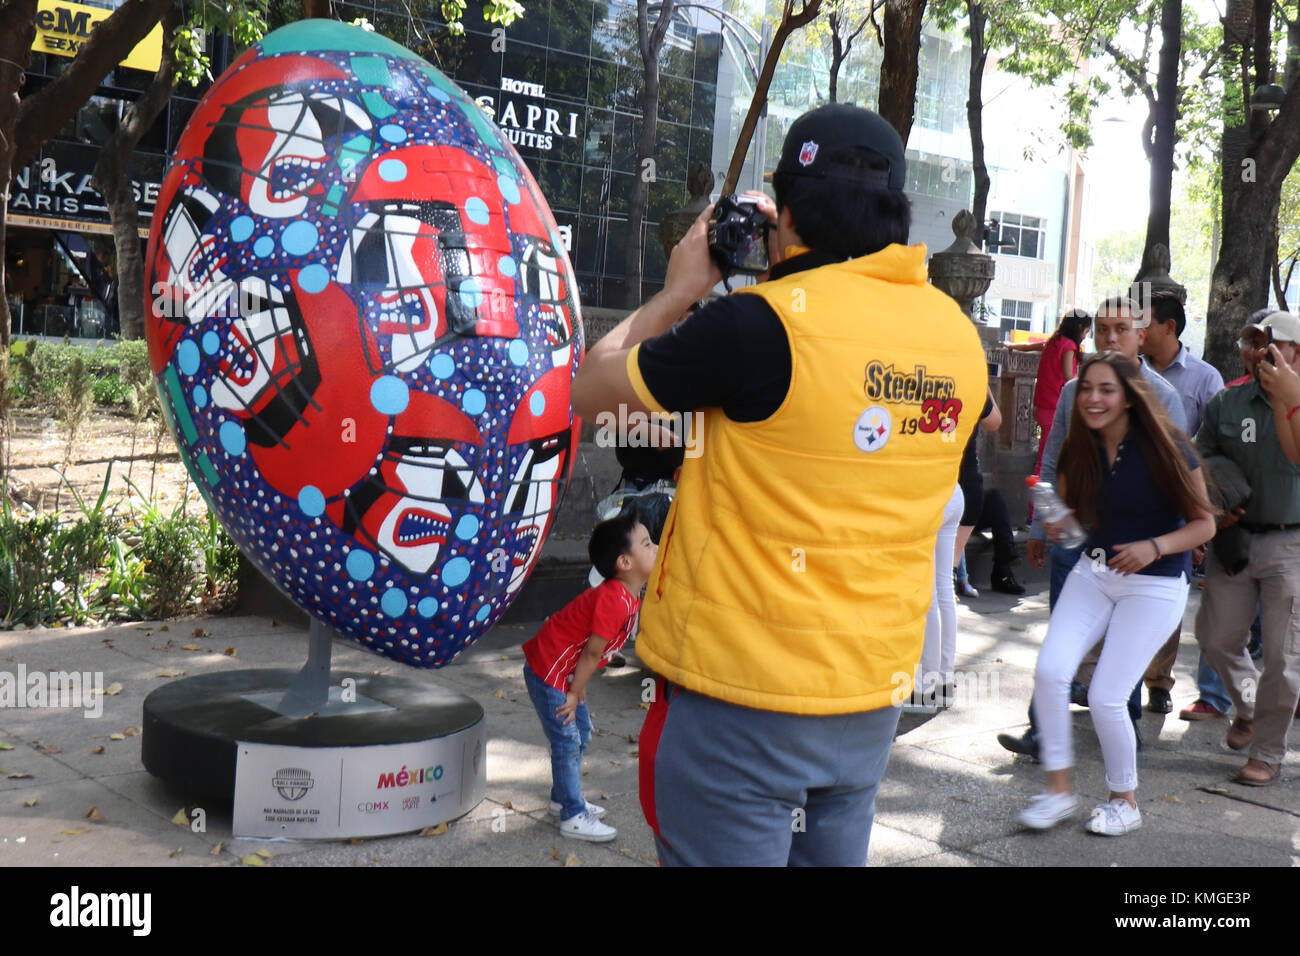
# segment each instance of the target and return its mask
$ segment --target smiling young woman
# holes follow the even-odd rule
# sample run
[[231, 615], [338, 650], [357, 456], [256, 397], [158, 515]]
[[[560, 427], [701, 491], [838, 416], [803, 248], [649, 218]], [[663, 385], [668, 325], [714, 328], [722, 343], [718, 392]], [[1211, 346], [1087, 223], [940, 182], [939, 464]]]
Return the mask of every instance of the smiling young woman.
[[[1070, 781], [1073, 758], [1069, 704], [1069, 683], [1084, 655], [1103, 637], [1107, 637], [1089, 691], [1089, 707], [1103, 754], [1111, 796], [1093, 812], [1086, 829], [1102, 835], [1122, 835], [1141, 826], [1136, 803], [1136, 739], [1124, 706], [1130, 690], [1183, 614], [1187, 597], [1191, 549], [1211, 539], [1216, 528], [1197, 454], [1182, 433], [1173, 427], [1145, 382], [1136, 363], [1119, 352], [1094, 355], [1084, 363], [1067, 436], [1056, 473], [1063, 498], [1089, 533], [1083, 552], [1061, 591], [1036, 667], [1033, 706], [1039, 730], [1041, 760], [1047, 772], [1048, 791], [1034, 798], [1019, 819], [1027, 826], [1043, 830], [1071, 816], [1078, 805]], [[1045, 524], [1050, 537], [1058, 536], [1058, 525]]]

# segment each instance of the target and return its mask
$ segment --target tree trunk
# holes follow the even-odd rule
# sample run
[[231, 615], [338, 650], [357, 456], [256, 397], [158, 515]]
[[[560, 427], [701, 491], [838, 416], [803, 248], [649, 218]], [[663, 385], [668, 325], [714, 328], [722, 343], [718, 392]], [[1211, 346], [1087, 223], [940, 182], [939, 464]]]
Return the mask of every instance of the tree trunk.
[[841, 17], [839, 10], [831, 10], [828, 14], [828, 23], [831, 31], [832, 53], [829, 71], [828, 92], [828, 102], [837, 102], [837, 84], [839, 71], [846, 55], [843, 48], [843, 44], [839, 32]]
[[641, 101], [642, 123], [631, 195], [629, 200], [627, 245], [625, 263], [626, 286], [625, 291], [626, 308], [635, 308], [641, 300], [644, 217], [648, 204], [649, 184], [657, 178], [653, 156], [656, 134], [660, 79], [658, 59], [673, 13], [674, 0], [664, 0], [652, 30], [649, 25], [648, 0], [638, 0], [637, 13], [639, 46], [643, 63], [644, 83]]
[[[34, 38], [37, 0], [9, 0], [0, 10], [0, 280], [4, 277], [6, 223], [10, 181], [14, 167], [17, 119], [20, 108], [19, 94], [31, 56], [31, 45]], [[7, 284], [0, 281], [0, 347], [3, 351], [4, 384], [7, 388], [7, 362], [10, 339], [11, 318], [8, 307]]]
[[1152, 266], [1152, 249], [1159, 243], [1170, 249], [1171, 194], [1176, 140], [1176, 124], [1179, 113], [1178, 69], [1181, 52], [1182, 0], [1164, 0], [1161, 19], [1162, 45], [1158, 67], [1153, 145], [1150, 154], [1149, 188], [1150, 204], [1144, 250], [1138, 277], [1145, 276]]
[[[1228, 377], [1242, 365], [1234, 342], [1249, 313], [1267, 305], [1272, 264], [1270, 228], [1276, 217], [1284, 178], [1300, 156], [1300, 87], [1287, 89], [1283, 103], [1271, 121], [1259, 111], [1253, 121], [1241, 116], [1226, 116], [1223, 137], [1223, 210], [1220, 255], [1212, 277], [1204, 357]], [[1271, 29], [1269, 24], [1255, 21], [1253, 0], [1230, 0], [1225, 17], [1224, 62], [1230, 78], [1239, 75], [1248, 83], [1251, 45]], [[1300, 55], [1300, 37], [1288, 30], [1288, 62]], [[1267, 79], [1273, 76], [1273, 63], [1254, 62], [1254, 75]]]
[[878, 113], [899, 132], [905, 149], [914, 117], [920, 42], [926, 0], [886, 0], [884, 11], [884, 48], [880, 74]]
[[92, 174], [92, 184], [103, 197], [112, 223], [118, 276], [117, 300], [121, 334], [124, 339], [143, 338], [146, 295], [144, 284], [144, 263], [140, 245], [137, 203], [133, 191], [129, 170], [130, 160], [140, 139], [154, 123], [166, 105], [174, 88], [174, 50], [170, 38], [178, 22], [177, 6], [169, 6], [163, 20], [164, 50], [159, 69], [147, 90], [129, 108], [118, 127], [104, 144]]
[[974, 188], [972, 211], [976, 226], [975, 242], [983, 249], [987, 199], [991, 186], [991, 179], [986, 165], [982, 121], [982, 77], [987, 57], [987, 50], [984, 39], [987, 16], [980, 3], [968, 0], [967, 5], [971, 44], [971, 55], [969, 73], [969, 93], [967, 105], [968, 125], [971, 139]]
[[[762, 111], [781, 51], [789, 35], [813, 20], [820, 10], [822, 0], [803, 0], [804, 4], [797, 14], [793, 12], [793, 0], [785, 0], [782, 19], [775, 31], [767, 55], [762, 64], [749, 109], [743, 122], [737, 142], [721, 191], [724, 195], [734, 193], [752, 137]], [[762, 164], [763, 158], [759, 157], [758, 161]]]
[[321, 18], [328, 18], [331, 16], [330, 7], [330, 0], [302, 0], [304, 19]]

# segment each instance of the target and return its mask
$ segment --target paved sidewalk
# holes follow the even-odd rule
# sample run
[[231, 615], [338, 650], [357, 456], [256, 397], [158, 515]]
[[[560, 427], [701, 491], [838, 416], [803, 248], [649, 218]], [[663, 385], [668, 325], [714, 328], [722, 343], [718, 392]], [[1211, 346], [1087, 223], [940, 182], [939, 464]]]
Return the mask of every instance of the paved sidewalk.
[[[654, 865], [653, 841], [637, 799], [637, 740], [645, 711], [640, 703], [645, 672], [635, 666], [602, 672], [590, 687], [589, 701], [597, 729], [583, 770], [587, 797], [606, 806], [620, 837], [600, 846], [564, 839], [547, 813], [549, 754], [522, 680], [520, 644], [534, 633], [537, 623], [500, 626], [449, 667], [437, 672], [415, 671], [336, 642], [334, 666], [400, 674], [461, 690], [483, 704], [489, 727], [487, 800], [440, 834], [331, 842], [248, 841], [230, 838], [231, 805], [205, 801], [207, 832], [197, 834], [171, 821], [189, 800], [142, 770], [139, 731], [143, 698], [177, 669], [193, 675], [237, 668], [298, 665], [306, 657], [306, 633], [256, 616], [105, 628], [0, 632], [0, 671], [103, 670], [105, 685], [121, 684], [120, 692], [104, 698], [103, 717], [88, 720], [80, 710], [0, 709], [0, 781], [0, 865], [181, 866], [234, 865], [261, 848], [272, 854], [266, 865], [564, 865], [573, 856], [583, 865]], [[1188, 607], [1176, 674], [1174, 715], [1144, 714], [1142, 732], [1147, 745], [1138, 758], [1143, 829], [1119, 839], [1090, 836], [1080, 828], [1087, 809], [1107, 796], [1100, 754], [1087, 712], [1075, 709], [1077, 783], [1086, 811], [1077, 821], [1046, 833], [1026, 832], [1015, 821], [1015, 812], [1042, 786], [1041, 768], [999, 748], [994, 734], [1023, 726], [1035, 659], [1047, 621], [1045, 588], [1019, 600], [991, 593], [960, 605], [958, 668], [972, 676], [981, 695], [929, 720], [904, 716], [878, 802], [870, 861], [873, 865], [956, 866], [1162, 865], [1300, 866], [1300, 762], [1293, 753], [1274, 787], [1253, 790], [1228, 781], [1245, 758], [1224, 747], [1225, 721], [1186, 723], [1176, 713], [1194, 698], [1196, 590]]]

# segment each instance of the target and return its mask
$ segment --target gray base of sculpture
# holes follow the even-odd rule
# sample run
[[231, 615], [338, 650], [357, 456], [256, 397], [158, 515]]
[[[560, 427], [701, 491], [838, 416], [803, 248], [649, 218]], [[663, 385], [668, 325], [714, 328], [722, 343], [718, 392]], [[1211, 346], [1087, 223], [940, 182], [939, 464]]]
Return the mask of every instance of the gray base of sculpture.
[[466, 696], [408, 678], [330, 670], [331, 631], [313, 621], [307, 664], [299, 671], [268, 669], [230, 671], [177, 680], [151, 693], [145, 700], [141, 755], [147, 771], [188, 793], [233, 801], [232, 829], [236, 837], [275, 838], [350, 838], [409, 832], [442, 823], [467, 813], [483, 799], [486, 789], [486, 730], [482, 706]]

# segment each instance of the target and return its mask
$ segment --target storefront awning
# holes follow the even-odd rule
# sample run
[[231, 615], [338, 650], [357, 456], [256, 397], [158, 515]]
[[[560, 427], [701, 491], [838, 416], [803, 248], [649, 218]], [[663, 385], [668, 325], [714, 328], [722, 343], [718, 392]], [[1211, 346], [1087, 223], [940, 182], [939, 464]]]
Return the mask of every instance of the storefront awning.
[[[6, 218], [8, 224], [14, 226], [61, 230], [85, 233], [112, 235], [111, 224], [31, 216], [9, 212]], [[149, 229], [141, 227], [137, 229], [141, 238], [149, 238]]]

